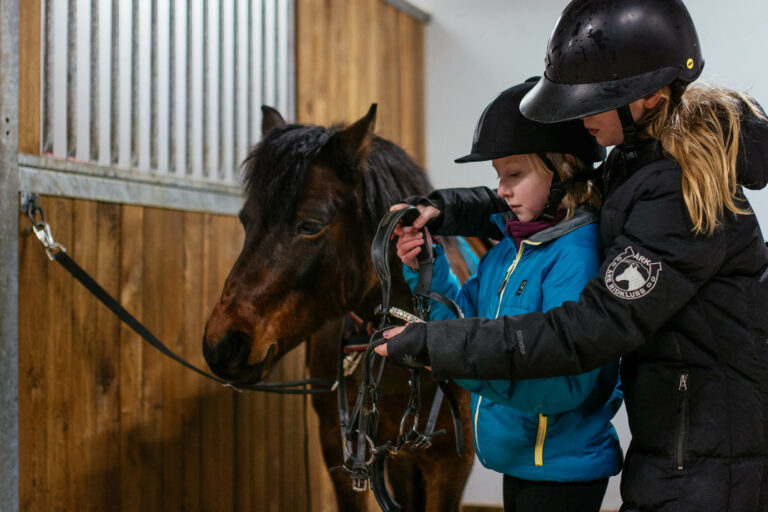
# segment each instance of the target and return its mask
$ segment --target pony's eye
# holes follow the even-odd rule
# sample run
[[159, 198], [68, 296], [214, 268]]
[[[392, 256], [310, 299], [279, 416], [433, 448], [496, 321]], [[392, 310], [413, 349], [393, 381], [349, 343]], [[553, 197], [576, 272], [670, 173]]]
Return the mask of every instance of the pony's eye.
[[297, 225], [297, 233], [300, 235], [314, 235], [318, 234], [322, 231], [325, 226], [324, 224], [318, 221], [310, 220], [300, 220]]

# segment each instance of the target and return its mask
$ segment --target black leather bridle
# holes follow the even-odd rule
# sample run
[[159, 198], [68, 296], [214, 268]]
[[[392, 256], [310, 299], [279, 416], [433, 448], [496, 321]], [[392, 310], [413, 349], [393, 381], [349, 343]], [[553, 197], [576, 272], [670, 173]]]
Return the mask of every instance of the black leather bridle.
[[340, 356], [337, 392], [344, 459], [343, 469], [352, 479], [354, 489], [360, 491], [372, 489], [379, 505], [386, 512], [403, 510], [390, 493], [385, 482], [385, 463], [388, 455], [395, 455], [409, 443], [412, 449], [429, 447], [434, 436], [445, 433], [445, 430], [433, 431], [444, 396], [451, 406], [458, 455], [463, 456], [463, 432], [457, 401], [446, 381], [440, 381], [424, 428], [420, 431], [420, 364], [409, 365], [410, 398], [408, 406], [401, 419], [397, 438], [392, 441], [379, 442], [377, 436], [379, 413], [377, 403], [381, 395], [380, 381], [386, 359], [377, 356], [372, 349], [386, 341], [383, 337], [384, 331], [395, 326], [393, 318], [410, 322], [424, 322], [429, 320], [430, 298], [443, 303], [459, 318], [464, 317], [455, 302], [430, 290], [434, 258], [429, 234], [426, 228], [422, 228], [424, 243], [418, 257], [419, 269], [419, 281], [413, 296], [413, 314], [390, 305], [391, 275], [389, 258], [391, 237], [399, 222], [411, 223], [419, 216], [419, 209], [410, 206], [403, 209], [388, 212], [381, 221], [372, 244], [372, 259], [381, 285], [382, 301], [375, 311], [379, 319], [377, 330], [372, 334], [362, 357], [362, 380], [352, 412], [348, 412], [342, 365], [343, 345], [340, 350]]

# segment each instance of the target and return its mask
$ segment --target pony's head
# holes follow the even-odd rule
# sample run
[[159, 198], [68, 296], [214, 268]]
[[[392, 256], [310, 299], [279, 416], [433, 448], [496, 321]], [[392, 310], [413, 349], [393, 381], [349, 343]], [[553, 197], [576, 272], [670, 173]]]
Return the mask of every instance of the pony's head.
[[245, 230], [244, 246], [225, 283], [221, 296], [206, 324], [203, 346], [204, 355], [212, 371], [221, 377], [239, 383], [255, 383], [264, 376], [278, 358], [307, 338], [327, 320], [353, 309], [378, 286], [370, 257], [370, 243], [379, 219], [392, 203], [406, 196], [429, 191], [429, 185], [422, 170], [397, 146], [373, 135], [376, 108], [375, 104], [363, 118], [343, 129], [286, 123], [276, 110], [263, 106], [262, 139], [251, 152], [243, 164], [247, 197], [239, 217]]

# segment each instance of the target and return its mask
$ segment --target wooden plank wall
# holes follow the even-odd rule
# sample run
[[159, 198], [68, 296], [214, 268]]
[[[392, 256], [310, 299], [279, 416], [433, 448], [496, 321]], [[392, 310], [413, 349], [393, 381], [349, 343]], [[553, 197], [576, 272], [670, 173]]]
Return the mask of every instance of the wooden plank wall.
[[424, 28], [421, 23], [380, 0], [297, 0], [297, 117], [299, 122], [319, 124], [354, 121], [365, 114], [372, 103], [378, 103], [376, 133], [402, 146], [422, 166], [425, 161], [424, 136], [424, 79], [423, 48]]
[[[234, 392], [205, 380], [155, 351], [115, 318], [56, 264], [48, 261], [38, 241], [28, 232], [26, 219], [20, 219], [20, 343], [19, 382], [21, 510], [28, 511], [71, 510], [85, 511], [193, 510], [218, 511], [335, 511], [334, 495], [320, 455], [316, 419], [307, 398]], [[168, 345], [197, 366], [206, 367], [201, 354], [202, 329], [242, 243], [242, 231], [236, 219], [229, 217], [43, 196], [42, 204], [57, 240], [67, 247], [72, 257]], [[297, 0], [297, 121], [321, 124], [356, 120], [375, 102], [379, 104], [377, 133], [400, 144], [423, 164], [423, 26], [380, 0]], [[22, 42], [20, 117], [22, 151], [37, 154], [40, 146], [40, 65], [39, 56], [40, 12], [38, 2], [22, 2]], [[304, 377], [304, 348], [300, 348], [284, 359], [275, 371], [274, 380]]]
[[[20, 237], [20, 465], [22, 510], [134, 511], [159, 510], [258, 511], [308, 510], [308, 484], [303, 476], [306, 439], [303, 398], [232, 392], [187, 370], [147, 345], [106, 310], [58, 265], [48, 261], [38, 241], [27, 232]], [[70, 254], [163, 341], [195, 365], [205, 367], [201, 352], [202, 328], [241, 244], [243, 234], [235, 218], [70, 199], [44, 197], [42, 204], [57, 240], [68, 248]], [[298, 352], [284, 359], [275, 377], [292, 379], [303, 375], [303, 356]], [[21, 220], [20, 233], [28, 227], [26, 219]]]

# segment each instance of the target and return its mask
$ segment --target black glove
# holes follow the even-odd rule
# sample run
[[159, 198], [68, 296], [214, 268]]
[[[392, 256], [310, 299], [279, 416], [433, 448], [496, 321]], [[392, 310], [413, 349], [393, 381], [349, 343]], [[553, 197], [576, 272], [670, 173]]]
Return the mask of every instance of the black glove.
[[490, 216], [495, 213], [511, 211], [505, 201], [498, 196], [496, 192], [486, 187], [475, 187], [473, 188], [454, 188], [433, 190], [428, 196], [412, 196], [404, 200], [408, 204], [416, 206], [420, 205], [436, 207], [441, 214], [429, 221], [427, 226], [431, 233], [448, 236], [467, 236], [482, 237], [499, 240], [505, 236], [491, 220]]
[[439, 198], [433, 198], [431, 196], [425, 196], [415, 195], [407, 197], [400, 201], [412, 206], [418, 206], [433, 207], [440, 211], [439, 215], [429, 220], [426, 225], [430, 233], [437, 233], [439, 230], [443, 222], [445, 209], [444, 205]]
[[398, 335], [390, 339], [387, 344], [388, 357], [395, 363], [401, 366], [410, 367], [428, 366], [430, 363], [426, 340], [426, 323], [414, 323], [407, 326], [405, 330]]

